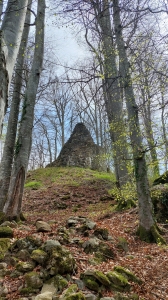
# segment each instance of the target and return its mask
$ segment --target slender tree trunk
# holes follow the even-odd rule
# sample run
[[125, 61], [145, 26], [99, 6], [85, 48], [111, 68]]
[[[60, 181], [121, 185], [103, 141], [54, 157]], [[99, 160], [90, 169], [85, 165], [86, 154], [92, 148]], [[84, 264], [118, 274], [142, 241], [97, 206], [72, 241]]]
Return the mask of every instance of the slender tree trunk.
[[161, 90], [161, 96], [162, 104], [161, 119], [162, 126], [163, 136], [163, 140], [165, 147], [165, 166], [167, 172], [168, 166], [168, 141], [166, 128], [164, 114], [165, 105], [164, 94], [162, 90], [162, 87]]
[[[2, 211], [6, 200], [9, 186], [13, 160], [15, 145], [16, 136], [18, 120], [20, 101], [21, 97], [22, 79], [23, 68], [24, 58], [24, 53], [26, 49], [29, 31], [29, 26], [25, 25], [23, 32], [22, 39], [20, 46], [15, 72], [14, 84], [12, 102], [11, 104], [9, 117], [6, 137], [4, 147], [3, 154], [0, 167], [0, 211]], [[26, 25], [30, 23], [30, 12], [28, 9], [25, 21]], [[31, 4], [32, 0], [29, 0], [28, 6], [32, 5]]]
[[122, 27], [120, 19], [120, 9], [118, 0], [113, 0], [113, 19], [116, 37], [116, 41], [119, 55], [119, 59], [122, 82], [124, 88], [127, 108], [129, 121], [130, 135], [133, 153], [134, 164], [135, 170], [136, 183], [138, 196], [139, 210], [139, 228], [138, 232], [141, 239], [148, 241], [165, 242], [160, 236], [157, 230], [155, 225], [155, 221], [153, 215], [153, 210], [149, 187], [147, 175], [147, 170], [146, 166], [145, 155], [142, 142], [142, 138], [140, 129], [138, 113], [138, 108], [135, 99], [132, 84], [129, 68], [129, 64], [123, 38]]
[[22, 113], [22, 117], [18, 136], [17, 147], [17, 151], [15, 157], [10, 184], [9, 188], [8, 199], [4, 207], [4, 212], [9, 219], [19, 218], [21, 212], [21, 208], [23, 189], [25, 180], [25, 176], [27, 169], [31, 147], [32, 131], [33, 124], [34, 118], [34, 110], [36, 95], [40, 77], [42, 67], [44, 46], [44, 29], [45, 7], [45, 0], [38, 0], [37, 16], [36, 21], [36, 25], [35, 46], [34, 55], [30, 77], [29, 76], [23, 109]]
[[0, 0], [0, 22], [2, 18], [3, 6], [3, 0]]
[[8, 92], [10, 84], [15, 63], [19, 49], [26, 15], [28, 0], [9, 0], [7, 6], [7, 7], [0, 32], [0, 126], [2, 126], [4, 114], [5, 114], [7, 105], [8, 97]]
[[120, 93], [120, 86], [118, 78], [118, 72], [116, 64], [116, 57], [112, 31], [110, 17], [109, 4], [107, 0], [103, 0], [103, 4], [97, 5], [95, 7], [95, 12], [96, 18], [101, 30], [101, 35], [103, 46], [103, 53], [104, 61], [103, 65], [104, 73], [104, 82], [105, 86], [104, 89], [106, 110], [110, 127], [110, 134], [112, 142], [113, 155], [115, 168], [116, 178], [119, 185], [120, 186], [127, 182], [128, 178], [128, 173], [126, 165], [127, 153], [127, 144], [124, 133], [124, 131], [122, 101]]
[[[156, 147], [154, 138], [153, 133], [152, 125], [151, 112], [150, 95], [148, 94], [147, 102], [146, 99], [144, 89], [141, 89], [143, 101], [143, 112], [144, 124], [147, 140], [149, 146], [151, 158], [152, 159], [153, 171], [153, 175], [156, 177], [160, 176], [159, 175], [159, 165], [157, 157]], [[145, 86], [148, 90], [149, 88], [147, 82], [146, 82]], [[148, 92], [149, 94], [149, 91]]]

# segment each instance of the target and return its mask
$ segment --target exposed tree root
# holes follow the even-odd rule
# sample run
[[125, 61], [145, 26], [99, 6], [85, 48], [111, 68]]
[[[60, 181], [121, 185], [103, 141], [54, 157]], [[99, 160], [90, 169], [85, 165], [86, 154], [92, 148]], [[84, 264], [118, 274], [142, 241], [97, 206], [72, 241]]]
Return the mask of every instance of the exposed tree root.
[[161, 236], [160, 231], [160, 230], [157, 225], [158, 224], [154, 224], [150, 229], [148, 232], [144, 227], [140, 225], [137, 231], [137, 234], [140, 238], [142, 240], [149, 243], [156, 243], [160, 245], [165, 245], [166, 243], [165, 239]]

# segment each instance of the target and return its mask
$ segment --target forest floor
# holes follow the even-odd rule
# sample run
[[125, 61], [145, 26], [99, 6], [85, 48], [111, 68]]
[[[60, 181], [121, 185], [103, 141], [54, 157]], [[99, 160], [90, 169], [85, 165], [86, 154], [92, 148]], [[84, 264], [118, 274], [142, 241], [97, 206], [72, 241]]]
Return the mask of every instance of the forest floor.
[[[144, 281], [142, 285], [132, 283], [131, 293], [138, 293], [139, 299], [150, 300], [156, 300], [154, 299], [164, 300], [168, 299], [168, 246], [164, 246], [142, 242], [136, 235], [136, 231], [138, 224], [138, 213], [136, 208], [120, 212], [113, 211], [116, 204], [114, 197], [110, 196], [109, 191], [114, 185], [114, 179], [112, 174], [101, 173], [77, 168], [59, 168], [56, 173], [56, 168], [46, 168], [33, 171], [28, 174], [24, 195], [23, 204], [23, 212], [26, 218], [25, 225], [29, 227], [29, 231], [20, 229], [20, 227], [15, 229], [15, 238], [21, 238], [34, 233], [37, 233], [35, 225], [36, 220], [40, 219], [51, 223], [52, 231], [48, 233], [39, 233], [39, 237], [44, 240], [54, 238], [56, 230], [61, 226], [66, 226], [67, 219], [71, 216], [84, 216], [97, 223], [97, 227], [107, 228], [113, 240], [113, 247], [115, 254], [115, 259], [96, 265], [90, 265], [89, 260], [90, 254], [87, 254], [77, 247], [73, 245], [67, 245], [68, 249], [72, 252], [76, 260], [78, 268], [76, 278], [79, 278], [80, 273], [88, 269], [96, 269], [105, 272], [113, 269], [114, 266], [119, 265], [127, 268]], [[128, 249], [122, 249], [117, 247], [120, 237], [125, 238], [128, 244]], [[7, 295], [7, 299], [15, 299], [17, 292], [13, 290], [13, 294]], [[159, 225], [164, 226], [165, 236], [168, 244], [168, 232], [166, 231], [168, 226], [164, 224]], [[114, 292], [105, 292], [103, 296], [113, 296]], [[15, 286], [14, 279], [9, 283]]]

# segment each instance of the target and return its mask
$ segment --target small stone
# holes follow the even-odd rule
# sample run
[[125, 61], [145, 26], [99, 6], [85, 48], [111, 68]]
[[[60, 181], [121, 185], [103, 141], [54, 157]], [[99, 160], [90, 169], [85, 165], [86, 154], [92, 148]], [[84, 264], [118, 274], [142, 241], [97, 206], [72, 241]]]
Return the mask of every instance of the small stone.
[[78, 224], [78, 220], [76, 220], [76, 219], [71, 217], [71, 218], [68, 219], [67, 222], [68, 227], [73, 227], [77, 225]]
[[7, 263], [3, 262], [0, 262], [0, 269], [5, 269], [7, 267]]
[[99, 298], [97, 296], [91, 293], [85, 295], [86, 300], [96, 300]]
[[103, 297], [101, 298], [99, 299], [101, 300], [116, 300], [112, 297]]
[[38, 232], [50, 232], [51, 230], [51, 226], [47, 223], [43, 221], [37, 221], [36, 224], [36, 228]]
[[54, 249], [58, 249], [56, 248], [61, 247], [61, 245], [59, 241], [57, 240], [48, 240], [44, 243], [43, 247], [44, 251], [49, 252], [53, 250]]
[[75, 282], [75, 284], [77, 284], [79, 290], [83, 290], [85, 286], [83, 281], [79, 279], [76, 279]]
[[29, 252], [25, 249], [20, 250], [17, 254], [17, 258], [18, 258], [23, 261], [27, 261], [30, 257], [30, 256]]
[[96, 223], [92, 221], [88, 220], [87, 220], [85, 225], [86, 225], [87, 228], [91, 230], [95, 228], [96, 227]]
[[52, 300], [52, 296], [53, 296], [52, 292], [45, 292], [43, 293], [42, 293], [36, 296], [35, 299], [36, 300]]

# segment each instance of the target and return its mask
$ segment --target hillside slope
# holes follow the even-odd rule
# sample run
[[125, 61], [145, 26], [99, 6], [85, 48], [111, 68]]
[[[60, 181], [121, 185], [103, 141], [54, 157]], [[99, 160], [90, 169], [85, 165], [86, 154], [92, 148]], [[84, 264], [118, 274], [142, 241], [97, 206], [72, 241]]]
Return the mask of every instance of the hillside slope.
[[[119, 265], [129, 270], [141, 279], [142, 285], [131, 281], [130, 290], [118, 294], [115, 290], [102, 289], [98, 297], [113, 297], [118, 300], [137, 300], [157, 300], [168, 299], [168, 247], [154, 244], [148, 244], [139, 240], [136, 234], [136, 230], [138, 222], [137, 208], [117, 213], [114, 209], [116, 202], [114, 198], [110, 196], [109, 190], [115, 186], [115, 179], [113, 175], [109, 173], [102, 173], [80, 168], [47, 168], [33, 171], [28, 174], [24, 192], [23, 207], [23, 212], [27, 220], [14, 229], [14, 237], [13, 241], [31, 236], [39, 240], [44, 243], [48, 240], [59, 240], [64, 247], [72, 253], [77, 267], [74, 274], [70, 278], [69, 284], [75, 283], [86, 270], [96, 270], [101, 271], [105, 274]], [[20, 296], [18, 287], [24, 285], [24, 274], [16, 278], [7, 275], [3, 281], [8, 291], [5, 297], [7, 299], [34, 299], [32, 295]], [[102, 262], [99, 257], [96, 258], [94, 251], [91, 253], [85, 250], [84, 246], [90, 239], [95, 241], [96, 229], [98, 232], [98, 238], [112, 250], [113, 257], [106, 256]], [[36, 225], [38, 220], [42, 220], [48, 223], [51, 227], [50, 232], [38, 232]], [[78, 222], [75, 228], [70, 227], [69, 220], [89, 220], [89, 226], [95, 226], [94, 229], [82, 225]], [[96, 291], [91, 291], [86, 287], [81, 289], [84, 294], [92, 293], [97, 295]], [[35, 272], [42, 272], [43, 268], [38, 264], [35, 268]], [[10, 272], [15, 272], [14, 266], [10, 266]], [[104, 237], [100, 233], [103, 229]]]

